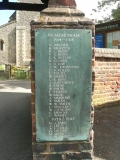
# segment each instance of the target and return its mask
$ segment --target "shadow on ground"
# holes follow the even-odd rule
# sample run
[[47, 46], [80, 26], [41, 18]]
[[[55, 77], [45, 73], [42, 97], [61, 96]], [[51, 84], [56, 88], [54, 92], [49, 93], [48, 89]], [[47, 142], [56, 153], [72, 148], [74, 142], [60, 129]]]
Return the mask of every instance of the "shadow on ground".
[[7, 80], [1, 81], [0, 79], [0, 90], [3, 89], [14, 89], [12, 90], [19, 88], [30, 89], [30, 81], [28, 80]]
[[[1, 86], [0, 93], [0, 160], [32, 160], [32, 140], [31, 132], [32, 134], [31, 119], [31, 113], [30, 90], [30, 81], [0, 81]], [[112, 106], [114, 107], [109, 107], [98, 109], [95, 110], [95, 118], [94, 129], [95, 133], [94, 146], [94, 150], [95, 160], [120, 160], [120, 106]]]
[[105, 160], [120, 160], [120, 106], [111, 106], [113, 107], [109, 107], [97, 109], [95, 111], [95, 115], [94, 130], [95, 134], [94, 145], [94, 153], [95, 157], [100, 157], [97, 159], [101, 158]]
[[[30, 93], [26, 93], [26, 88], [30, 88], [30, 82], [22, 82], [24, 84], [21, 84], [21, 81], [19, 85], [18, 83], [18, 86], [24, 87], [22, 88], [18, 87], [18, 89], [12, 88], [11, 82], [8, 83], [8, 85], [10, 85], [9, 89], [6, 90], [2, 89], [2, 93], [0, 89], [0, 160], [32, 160], [32, 138], [31, 133], [32, 135], [31, 118], [31, 104], [30, 99], [31, 95]], [[15, 90], [15, 92], [10, 92], [11, 89]], [[19, 82], [14, 83], [14, 85], [17, 86], [17, 83]], [[18, 93], [22, 91], [24, 92], [22, 93]]]

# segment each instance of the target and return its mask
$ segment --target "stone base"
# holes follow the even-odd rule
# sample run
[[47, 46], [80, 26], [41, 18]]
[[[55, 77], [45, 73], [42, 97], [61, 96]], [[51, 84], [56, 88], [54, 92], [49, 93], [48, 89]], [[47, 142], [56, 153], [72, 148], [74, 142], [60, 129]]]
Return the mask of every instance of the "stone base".
[[89, 142], [73, 142], [69, 143], [65, 142], [57, 143], [58, 142], [54, 143], [34, 143], [33, 146], [33, 160], [81, 160], [85, 159], [90, 160], [92, 159], [92, 144]]

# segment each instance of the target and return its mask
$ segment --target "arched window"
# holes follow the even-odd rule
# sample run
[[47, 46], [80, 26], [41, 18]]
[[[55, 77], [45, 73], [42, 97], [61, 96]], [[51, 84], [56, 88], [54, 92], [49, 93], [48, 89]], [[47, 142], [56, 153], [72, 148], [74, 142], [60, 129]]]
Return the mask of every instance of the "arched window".
[[0, 50], [3, 51], [3, 46], [4, 42], [1, 38], [0, 40]]

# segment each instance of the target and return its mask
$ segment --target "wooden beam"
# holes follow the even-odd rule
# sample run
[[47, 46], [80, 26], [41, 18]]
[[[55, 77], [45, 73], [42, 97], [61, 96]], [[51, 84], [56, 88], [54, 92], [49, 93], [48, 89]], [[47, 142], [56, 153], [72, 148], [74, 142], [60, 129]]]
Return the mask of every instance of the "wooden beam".
[[32, 11], [41, 11], [48, 7], [48, 4], [40, 4], [26, 3], [22, 3], [8, 2], [0, 2], [0, 10], [17, 10]]
[[7, 0], [1, 0], [6, 3], [7, 2], [9, 1]]

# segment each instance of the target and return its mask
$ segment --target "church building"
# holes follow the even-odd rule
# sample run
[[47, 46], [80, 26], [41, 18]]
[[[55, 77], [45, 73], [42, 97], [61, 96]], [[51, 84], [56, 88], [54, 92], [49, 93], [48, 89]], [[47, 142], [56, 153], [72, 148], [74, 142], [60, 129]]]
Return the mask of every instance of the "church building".
[[[40, 12], [26, 11], [16, 11], [10, 16], [9, 21], [9, 22], [5, 24], [0, 26], [0, 64], [13, 64], [17, 66], [28, 66], [30, 63], [30, 53], [31, 47], [30, 49], [31, 44], [30, 39], [30, 23], [32, 20], [37, 18], [40, 17]], [[18, 0], [19, 3], [23, 2], [24, 3], [41, 3], [41, 1], [39, 0]]]

